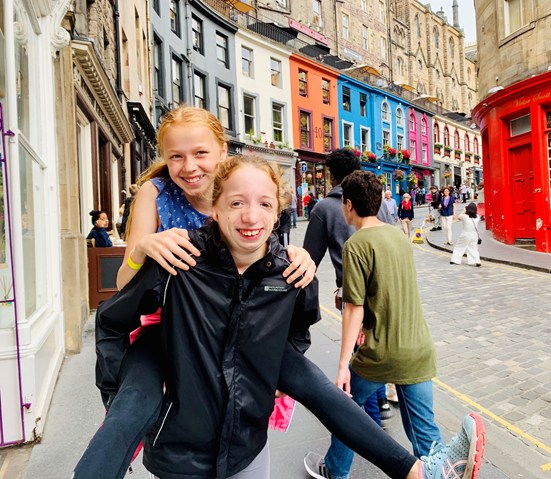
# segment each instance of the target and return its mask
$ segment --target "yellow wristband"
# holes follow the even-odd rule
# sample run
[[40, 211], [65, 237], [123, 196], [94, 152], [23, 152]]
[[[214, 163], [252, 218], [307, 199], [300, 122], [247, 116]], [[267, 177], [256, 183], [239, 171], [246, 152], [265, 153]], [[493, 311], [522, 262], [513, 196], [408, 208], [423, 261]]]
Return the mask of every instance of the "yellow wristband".
[[144, 264], [138, 264], [133, 261], [132, 260], [130, 256], [128, 256], [127, 261], [127, 265], [132, 269], [136, 271], [139, 271], [143, 265]]

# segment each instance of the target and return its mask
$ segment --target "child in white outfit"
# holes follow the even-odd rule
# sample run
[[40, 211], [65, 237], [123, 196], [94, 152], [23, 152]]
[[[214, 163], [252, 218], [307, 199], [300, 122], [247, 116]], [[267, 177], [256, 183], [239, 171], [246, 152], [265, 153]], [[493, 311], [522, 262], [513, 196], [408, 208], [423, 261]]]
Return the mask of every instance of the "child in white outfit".
[[481, 266], [478, 248], [478, 240], [479, 236], [477, 230], [480, 219], [477, 214], [477, 207], [475, 203], [470, 203], [465, 209], [464, 213], [460, 214], [457, 219], [463, 222], [463, 228], [459, 237], [454, 246], [450, 264], [461, 264], [463, 254], [466, 252], [467, 256], [467, 264], [472, 265]]

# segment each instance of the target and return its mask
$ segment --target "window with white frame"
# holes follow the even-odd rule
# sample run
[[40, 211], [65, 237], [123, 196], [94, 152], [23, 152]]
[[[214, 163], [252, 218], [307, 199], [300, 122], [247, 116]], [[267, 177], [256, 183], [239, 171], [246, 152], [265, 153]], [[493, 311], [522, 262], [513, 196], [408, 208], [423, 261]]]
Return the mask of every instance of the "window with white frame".
[[404, 136], [402, 135], [397, 135], [397, 149], [398, 151], [404, 149]]
[[382, 121], [386, 122], [390, 122], [390, 109], [389, 105], [385, 100], [381, 105], [381, 113]]
[[342, 38], [346, 40], [350, 39], [349, 38], [349, 15], [347, 14], [342, 14], [341, 20], [342, 30]]
[[398, 107], [396, 111], [396, 123], [398, 127], [403, 127], [404, 125], [404, 113], [402, 108]]
[[271, 82], [272, 86], [281, 87], [281, 79], [282, 63], [279, 59], [271, 58]]
[[471, 150], [471, 146], [470, 139], [468, 134], [465, 134], [464, 141], [464, 148], [466, 152], [470, 152]]
[[362, 48], [365, 50], [369, 50], [369, 30], [368, 26], [364, 25], [362, 25]]
[[247, 77], [254, 78], [253, 59], [253, 50], [242, 45], [241, 51], [242, 63], [242, 74]]
[[474, 139], [473, 146], [473, 152], [475, 155], [479, 154], [479, 143], [478, 138], [475, 137]]
[[415, 162], [417, 161], [416, 152], [417, 149], [416, 140], [412, 139], [410, 139], [409, 149], [410, 153], [410, 161]]
[[153, 88], [155, 93], [159, 96], [164, 96], [163, 71], [162, 41], [155, 36], [154, 35], [153, 50]]
[[365, 127], [360, 127], [360, 141], [361, 145], [360, 145], [362, 153], [363, 152], [370, 151], [370, 129]]
[[250, 95], [244, 94], [243, 97], [243, 117], [245, 133], [251, 137], [256, 136], [256, 98]]
[[390, 131], [386, 130], [383, 130], [382, 135], [383, 145], [390, 145]]
[[319, 28], [323, 27], [322, 10], [322, 4], [321, 0], [313, 0], [313, 18], [312, 22], [314, 26], [321, 27]]
[[231, 100], [231, 91], [230, 87], [218, 83], [218, 118], [220, 122], [225, 129], [230, 130], [232, 121]]
[[192, 16], [192, 37], [193, 49], [202, 55], [204, 53], [203, 38], [203, 23], [200, 19], [193, 15]]
[[361, 0], [360, 5], [360, 7], [363, 12], [367, 12], [367, 0]]
[[421, 134], [423, 135], [427, 135], [427, 122], [425, 118], [423, 118], [421, 124]]
[[312, 148], [311, 129], [311, 112], [301, 111], [299, 113], [300, 144], [301, 148]]
[[439, 124], [435, 122], [433, 126], [433, 139], [434, 143], [439, 144], [440, 144], [440, 129]]
[[446, 126], [444, 129], [444, 144], [445, 146], [449, 146], [450, 144], [450, 135], [448, 127]]
[[280, 104], [274, 102], [272, 105], [272, 123], [273, 141], [279, 142], [283, 142], [284, 140], [283, 118], [284, 106]]
[[216, 31], [216, 45], [217, 59], [224, 67], [228, 68], [229, 64], [228, 45], [228, 38], [224, 35]]
[[177, 0], [170, 0], [170, 20], [171, 28], [172, 32], [179, 36], [180, 36], [180, 30], [179, 1]]
[[194, 73], [194, 106], [201, 108], [206, 108], [206, 80], [204, 75], [196, 71]]
[[504, 7], [505, 35], [509, 35], [514, 32], [520, 29], [524, 24], [523, 14], [524, 4], [523, 6], [524, 0], [504, 0]]
[[458, 131], [456, 130], [454, 134], [454, 148], [456, 149], [460, 149], [460, 136]]
[[351, 123], [343, 122], [343, 146], [353, 146], [354, 144], [353, 131], [353, 126]]
[[179, 58], [172, 56], [172, 101], [175, 105], [180, 103], [183, 99], [182, 70], [182, 62]]
[[402, 58], [401, 57], [397, 57], [396, 62], [396, 69], [399, 76], [402, 77], [404, 76], [404, 63]]
[[422, 146], [422, 163], [424, 164], [428, 164], [428, 145], [425, 143], [423, 143]]

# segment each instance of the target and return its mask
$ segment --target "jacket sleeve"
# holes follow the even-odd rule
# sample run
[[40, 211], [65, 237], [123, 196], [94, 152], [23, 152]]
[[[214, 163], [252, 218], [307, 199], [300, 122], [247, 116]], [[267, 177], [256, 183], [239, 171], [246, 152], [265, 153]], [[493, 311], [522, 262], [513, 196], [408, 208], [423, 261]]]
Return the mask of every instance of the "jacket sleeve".
[[311, 337], [309, 327], [317, 322], [321, 319], [319, 304], [318, 285], [318, 281], [315, 277], [312, 282], [298, 293], [289, 332], [288, 341], [294, 349], [303, 354], [307, 351], [311, 344]]
[[310, 255], [316, 266], [319, 266], [328, 248], [328, 235], [326, 231], [325, 221], [319, 216], [319, 208], [317, 208], [312, 212], [304, 239], [303, 246]]
[[119, 292], [99, 306], [96, 315], [96, 352], [97, 356], [96, 369], [96, 385], [103, 393], [108, 395], [115, 394], [119, 386], [118, 381], [120, 369], [124, 355], [130, 343], [129, 333], [140, 326], [140, 315], [145, 314], [150, 314], [156, 311], [162, 303], [162, 295], [169, 275], [155, 262], [149, 259], [135, 277]]

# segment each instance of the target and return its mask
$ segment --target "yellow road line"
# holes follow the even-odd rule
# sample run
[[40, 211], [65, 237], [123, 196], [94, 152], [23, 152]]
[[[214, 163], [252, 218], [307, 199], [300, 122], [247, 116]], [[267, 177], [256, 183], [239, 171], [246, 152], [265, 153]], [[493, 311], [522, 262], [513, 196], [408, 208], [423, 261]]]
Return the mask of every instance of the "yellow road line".
[[[547, 445], [500, 417], [462, 393], [454, 389], [445, 383], [435, 378], [432, 381], [458, 398], [489, 417], [503, 426], [507, 429], [513, 432], [551, 455], [551, 447]], [[542, 470], [551, 470], [551, 463], [541, 466]]]
[[320, 306], [321, 310], [328, 314], [340, 322], [342, 322], [341, 316], [335, 313], [326, 307], [320, 304]]

